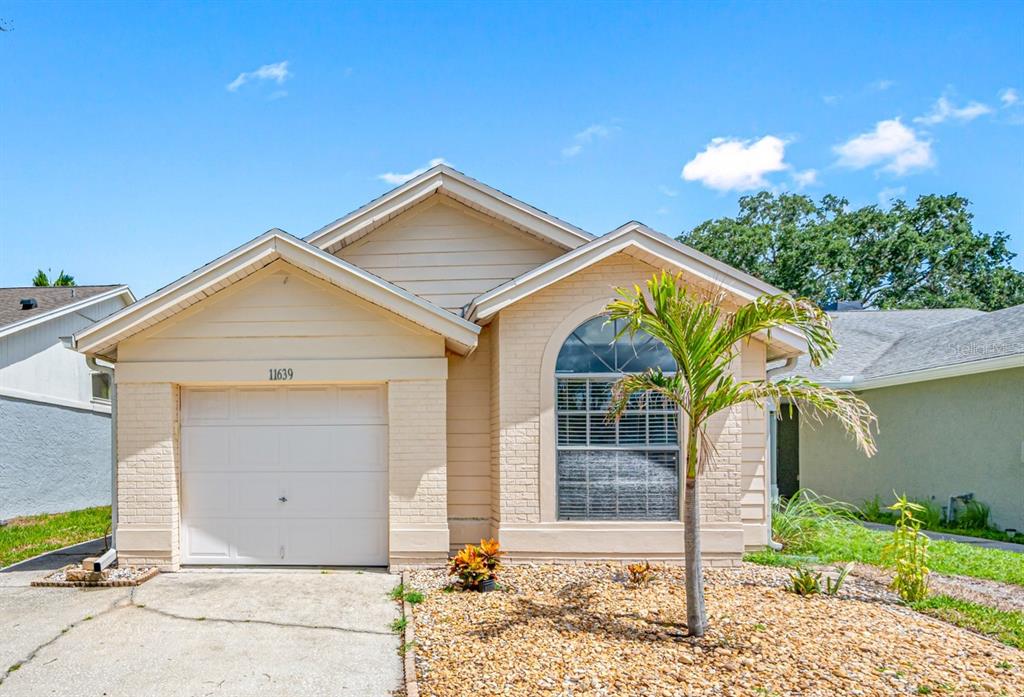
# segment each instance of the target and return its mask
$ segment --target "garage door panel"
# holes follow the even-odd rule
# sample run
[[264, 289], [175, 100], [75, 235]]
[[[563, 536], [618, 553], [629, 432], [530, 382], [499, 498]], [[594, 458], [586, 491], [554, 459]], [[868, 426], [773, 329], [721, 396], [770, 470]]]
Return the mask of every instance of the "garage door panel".
[[184, 563], [380, 565], [387, 562], [387, 436], [385, 391], [379, 386], [307, 386], [184, 390], [182, 398], [182, 540]]
[[287, 486], [287, 503], [283, 508], [281, 515], [286, 518], [306, 518], [310, 517], [343, 519], [374, 517], [381, 518], [386, 504], [385, 480], [375, 473], [301, 473], [289, 478]]

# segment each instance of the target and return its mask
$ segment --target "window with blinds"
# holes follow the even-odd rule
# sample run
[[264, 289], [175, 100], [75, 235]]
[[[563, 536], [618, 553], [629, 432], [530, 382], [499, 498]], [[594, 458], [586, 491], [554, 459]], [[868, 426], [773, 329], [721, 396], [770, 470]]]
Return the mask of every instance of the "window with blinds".
[[679, 516], [679, 411], [659, 395], [634, 395], [618, 422], [607, 418], [612, 386], [620, 375], [657, 366], [669, 373], [676, 365], [665, 347], [648, 335], [616, 337], [619, 327], [600, 316], [580, 326], [566, 341], [556, 363], [557, 511], [561, 520], [677, 520]]

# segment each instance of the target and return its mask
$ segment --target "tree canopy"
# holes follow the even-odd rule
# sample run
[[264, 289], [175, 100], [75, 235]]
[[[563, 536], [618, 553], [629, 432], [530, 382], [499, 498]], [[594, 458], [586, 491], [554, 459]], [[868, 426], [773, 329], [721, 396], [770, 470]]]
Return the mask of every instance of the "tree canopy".
[[73, 277], [61, 270], [58, 276], [51, 281], [47, 273], [40, 268], [32, 280], [32, 285], [36, 287], [68, 287], [77, 285]]
[[810, 298], [824, 306], [837, 301], [859, 301], [866, 307], [897, 309], [965, 307], [993, 310], [1024, 303], [1024, 273], [1010, 266], [1015, 254], [1007, 248], [1008, 235], [1002, 232], [988, 234], [975, 229], [968, 199], [955, 194], [920, 196], [914, 205], [897, 199], [888, 210], [875, 205], [852, 209], [846, 199], [827, 194], [817, 202], [802, 194], [762, 192], [740, 198], [738, 216], [705, 221], [677, 238], [682, 242], [798, 296]]

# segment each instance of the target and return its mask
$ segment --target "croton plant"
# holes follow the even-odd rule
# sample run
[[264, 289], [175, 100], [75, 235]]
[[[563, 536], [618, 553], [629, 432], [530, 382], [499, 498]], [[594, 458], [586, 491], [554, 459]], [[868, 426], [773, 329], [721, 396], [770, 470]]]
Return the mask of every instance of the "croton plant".
[[465, 590], [479, 590], [486, 581], [496, 579], [501, 566], [500, 558], [504, 553], [495, 539], [482, 539], [479, 545], [468, 544], [451, 559], [449, 565], [449, 574], [458, 576], [461, 588]]

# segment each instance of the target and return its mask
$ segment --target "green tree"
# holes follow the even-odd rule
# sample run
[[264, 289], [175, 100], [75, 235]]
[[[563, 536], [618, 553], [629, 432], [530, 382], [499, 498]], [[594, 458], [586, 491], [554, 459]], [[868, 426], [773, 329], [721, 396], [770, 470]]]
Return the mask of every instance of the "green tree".
[[609, 317], [625, 321], [623, 332], [632, 335], [642, 330], [661, 341], [674, 357], [678, 370], [669, 376], [658, 369], [623, 376], [614, 384], [609, 416], [618, 419], [629, 404], [656, 392], [678, 406], [685, 419], [683, 515], [688, 634], [702, 637], [706, 625], [700, 535], [699, 477], [715, 456], [714, 442], [706, 434], [710, 420], [718, 413], [749, 403], [763, 409], [767, 403], [788, 400], [799, 405], [802, 418], [820, 419], [826, 416], [836, 417], [868, 457], [876, 452], [872, 432], [876, 419], [867, 404], [850, 392], [833, 390], [801, 377], [785, 377], [778, 380], [737, 380], [731, 365], [750, 338], [785, 326], [797, 331], [805, 338], [811, 363], [817, 365], [831, 357], [837, 348], [828, 315], [813, 302], [784, 295], [764, 295], [730, 312], [724, 308], [726, 297], [721, 293], [708, 293], [686, 286], [680, 277], [663, 272], [647, 281], [645, 292], [639, 285], [631, 289], [616, 289], [619, 297], [608, 305]]
[[919, 197], [913, 206], [899, 199], [887, 210], [874, 205], [851, 210], [846, 199], [827, 194], [818, 202], [799, 194], [763, 192], [739, 199], [739, 215], [706, 221], [680, 236], [679, 240], [798, 296], [808, 297], [823, 305], [840, 300], [859, 301], [867, 306], [889, 309], [964, 307], [993, 310], [1024, 303], [1024, 273], [1010, 266], [1015, 255], [1007, 247], [1008, 234], [1000, 232], [989, 234], [975, 230], [968, 200], [958, 195], [928, 195]]
[[62, 269], [56, 278], [51, 282], [46, 272], [39, 268], [32, 280], [32, 285], [36, 287], [66, 287], [77, 286], [73, 276], [66, 274]]

